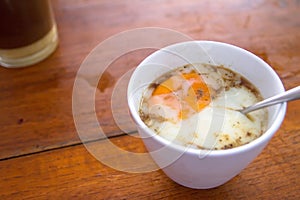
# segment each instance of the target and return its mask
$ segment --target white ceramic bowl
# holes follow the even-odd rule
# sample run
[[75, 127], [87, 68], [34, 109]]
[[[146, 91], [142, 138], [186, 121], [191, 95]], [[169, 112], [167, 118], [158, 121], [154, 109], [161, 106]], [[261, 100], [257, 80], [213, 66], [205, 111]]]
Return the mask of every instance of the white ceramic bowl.
[[216, 187], [223, 184], [231, 179], [243, 170], [264, 148], [280, 126], [284, 118], [286, 110], [286, 103], [269, 107], [268, 129], [264, 134], [255, 140], [245, 145], [227, 150], [200, 150], [177, 145], [159, 136], [147, 127], [139, 117], [138, 110], [142, 94], [146, 87], [158, 77], [171, 69], [193, 63], [207, 63], [219, 65], [223, 65], [244, 76], [258, 88], [264, 98], [283, 92], [284, 88], [282, 82], [270, 66], [261, 59], [253, 54], [245, 50], [235, 46], [223, 43], [210, 41], [191, 41], [172, 45], [155, 52], [145, 59], [135, 70], [130, 80], [127, 91], [129, 108], [138, 130], [149, 152], [156, 163], [160, 166], [167, 176], [179, 184], [192, 188], [203, 189]]

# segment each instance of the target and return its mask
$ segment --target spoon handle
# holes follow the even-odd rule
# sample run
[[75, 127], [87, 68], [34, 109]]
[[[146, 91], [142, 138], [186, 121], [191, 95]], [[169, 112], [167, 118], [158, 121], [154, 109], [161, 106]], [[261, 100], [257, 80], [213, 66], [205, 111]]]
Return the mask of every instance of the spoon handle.
[[245, 114], [255, 110], [269, 106], [280, 103], [295, 100], [300, 99], [300, 86], [298, 86], [289, 90], [274, 96], [266, 99], [262, 101], [251, 106], [245, 108], [240, 111], [244, 114]]

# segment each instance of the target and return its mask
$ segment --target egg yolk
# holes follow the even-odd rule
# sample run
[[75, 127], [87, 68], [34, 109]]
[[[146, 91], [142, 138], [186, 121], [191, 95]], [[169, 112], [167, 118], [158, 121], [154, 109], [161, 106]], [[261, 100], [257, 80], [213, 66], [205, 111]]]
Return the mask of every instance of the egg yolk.
[[179, 119], [185, 119], [197, 112], [198, 112], [207, 106], [211, 101], [209, 90], [207, 86], [199, 74], [195, 72], [189, 73], [184, 73], [177, 75], [172, 76], [161, 83], [155, 88], [151, 96], [156, 98], [156, 103], [165, 105], [177, 111]]

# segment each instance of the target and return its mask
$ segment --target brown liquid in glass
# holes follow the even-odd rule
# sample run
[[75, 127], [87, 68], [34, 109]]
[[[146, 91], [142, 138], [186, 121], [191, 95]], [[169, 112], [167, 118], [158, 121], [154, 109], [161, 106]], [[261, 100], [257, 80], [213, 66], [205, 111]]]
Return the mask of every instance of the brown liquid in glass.
[[0, 0], [0, 49], [8, 49], [17, 48], [21, 47], [26, 46], [42, 38], [50, 31], [53, 26], [52, 14], [48, 0]]

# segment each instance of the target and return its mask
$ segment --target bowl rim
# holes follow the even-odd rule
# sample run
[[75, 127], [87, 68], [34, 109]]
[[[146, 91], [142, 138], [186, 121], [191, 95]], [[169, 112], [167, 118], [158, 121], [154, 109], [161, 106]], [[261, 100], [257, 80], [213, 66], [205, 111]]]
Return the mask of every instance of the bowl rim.
[[280, 85], [281, 92], [285, 91], [282, 81], [272, 67], [263, 60], [251, 52], [237, 46], [230, 44], [222, 42], [206, 40], [195, 40], [191, 41], [183, 42], [173, 44], [165, 47], [154, 52], [145, 58], [136, 68], [132, 74], [128, 85], [127, 94], [127, 99], [130, 113], [132, 118], [136, 125], [143, 129], [148, 135], [161, 144], [176, 151], [193, 155], [198, 155], [206, 151], [207, 156], [214, 157], [225, 156], [239, 154], [243, 152], [250, 151], [255, 148], [259, 147], [270, 140], [279, 128], [283, 122], [286, 112], [287, 103], [286, 102], [279, 104], [274, 116], [275, 117], [272, 123], [266, 132], [254, 140], [246, 144], [236, 147], [228, 149], [221, 150], [207, 149], [197, 149], [173, 143], [170, 141], [158, 135], [153, 131], [141, 120], [135, 107], [132, 98], [130, 98], [130, 90], [132, 86], [132, 80], [135, 75], [138, 68], [141, 68], [142, 65], [146, 64], [146, 62], [154, 56], [162, 51], [167, 50], [174, 47], [184, 45], [188, 45], [189, 43], [193, 43], [215, 45], [220, 45], [240, 51], [245, 54], [249, 55], [254, 59], [255, 59], [273, 75]]

